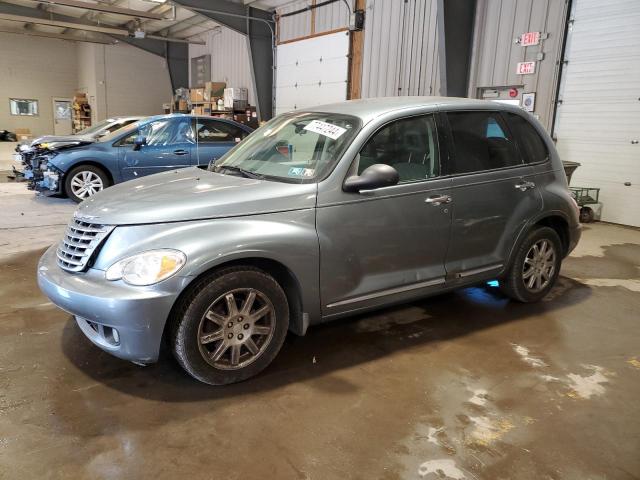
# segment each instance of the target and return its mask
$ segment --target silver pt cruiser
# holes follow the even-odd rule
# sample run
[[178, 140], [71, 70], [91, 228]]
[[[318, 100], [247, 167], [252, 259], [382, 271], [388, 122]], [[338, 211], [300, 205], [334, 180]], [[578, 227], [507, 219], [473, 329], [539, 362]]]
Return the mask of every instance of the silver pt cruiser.
[[353, 101], [283, 114], [260, 128], [206, 171], [193, 168], [165, 172], [114, 186], [81, 203], [59, 245], [52, 246], [41, 258], [37, 271], [40, 288], [54, 303], [74, 316], [81, 330], [95, 345], [116, 356], [142, 364], [156, 362], [163, 338], [167, 338], [178, 362], [196, 379], [216, 386], [244, 380], [263, 370], [276, 356], [288, 331], [301, 335], [312, 325], [357, 313], [495, 279], [507, 295], [521, 302], [535, 302], [548, 294], [559, 274], [562, 259], [575, 247], [580, 235], [577, 206], [569, 193], [563, 167], [550, 138], [532, 116], [514, 107], [474, 100], [430, 97], [400, 97]]

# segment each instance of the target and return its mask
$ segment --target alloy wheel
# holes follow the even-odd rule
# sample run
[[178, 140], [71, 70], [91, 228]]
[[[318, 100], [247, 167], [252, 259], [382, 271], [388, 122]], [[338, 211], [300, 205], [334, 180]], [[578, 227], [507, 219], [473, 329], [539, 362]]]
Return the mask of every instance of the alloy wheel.
[[73, 176], [70, 183], [73, 194], [82, 199], [89, 197], [102, 190], [104, 187], [102, 179], [95, 173], [91, 171], [80, 171]]
[[198, 343], [200, 351], [205, 361], [216, 368], [226, 370], [233, 370], [246, 367], [258, 358], [265, 350], [270, 342], [275, 330], [275, 310], [271, 302], [265, 294], [255, 289], [247, 288], [233, 290], [226, 293], [217, 298], [210, 306], [200, 321], [198, 332]]
[[525, 258], [522, 271], [522, 277], [525, 287], [530, 291], [536, 293], [541, 291], [547, 287], [555, 274], [556, 254], [553, 243], [546, 239], [542, 239], [535, 242], [530, 248]]

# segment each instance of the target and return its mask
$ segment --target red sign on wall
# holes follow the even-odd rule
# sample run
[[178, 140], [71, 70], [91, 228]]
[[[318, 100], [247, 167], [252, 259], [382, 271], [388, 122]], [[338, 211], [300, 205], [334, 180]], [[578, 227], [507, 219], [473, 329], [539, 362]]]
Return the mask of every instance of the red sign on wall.
[[530, 62], [519, 62], [517, 65], [517, 70], [516, 74], [521, 75], [535, 74], [535, 70], [536, 62], [532, 61]]
[[520, 38], [520, 42], [521, 46], [529, 46], [538, 45], [540, 41], [540, 32], [528, 32], [523, 34], [522, 34]]

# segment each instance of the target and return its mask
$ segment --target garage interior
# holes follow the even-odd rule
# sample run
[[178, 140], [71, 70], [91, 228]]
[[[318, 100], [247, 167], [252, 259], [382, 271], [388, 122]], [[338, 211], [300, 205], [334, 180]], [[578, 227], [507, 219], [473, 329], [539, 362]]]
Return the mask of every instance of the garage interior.
[[[191, 0], [0, 0], [0, 141], [0, 280], [0, 479], [162, 478], [385, 479], [635, 479], [640, 477], [640, 103], [640, 2], [632, 0]], [[37, 287], [37, 263], [47, 248], [59, 242], [78, 204], [62, 196], [50, 196], [28, 189], [13, 156], [18, 145], [44, 135], [70, 135], [112, 117], [181, 113], [226, 119], [254, 128], [280, 114], [347, 100], [397, 96], [465, 97], [514, 104], [532, 114], [552, 137], [582, 211], [582, 239], [564, 263], [556, 285], [540, 303], [523, 304], [507, 299], [492, 282], [315, 326], [303, 336], [289, 334], [276, 360], [258, 376], [238, 384], [214, 387], [194, 381], [165, 350], [157, 363], [143, 367], [108, 355], [85, 338], [71, 315], [55, 306]]]

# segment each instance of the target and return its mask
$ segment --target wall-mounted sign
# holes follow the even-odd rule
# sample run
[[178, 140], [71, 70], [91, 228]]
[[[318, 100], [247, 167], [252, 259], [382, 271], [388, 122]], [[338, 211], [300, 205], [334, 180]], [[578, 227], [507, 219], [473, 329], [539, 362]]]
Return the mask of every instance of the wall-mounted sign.
[[524, 75], [533, 74], [535, 73], [536, 62], [532, 61], [528, 62], [519, 62], [517, 65], [517, 69], [516, 74], [520, 75]]
[[541, 36], [540, 32], [526, 32], [521, 35], [520, 40], [520, 46], [529, 46], [538, 45], [540, 41], [540, 36]]
[[523, 93], [522, 96], [522, 107], [525, 111], [532, 112], [534, 111], [535, 103], [535, 93]]

